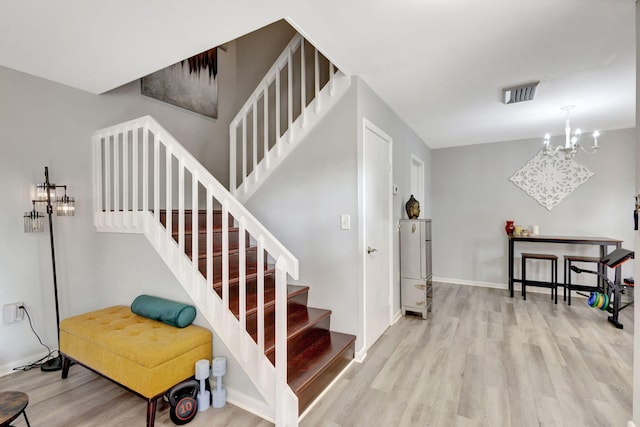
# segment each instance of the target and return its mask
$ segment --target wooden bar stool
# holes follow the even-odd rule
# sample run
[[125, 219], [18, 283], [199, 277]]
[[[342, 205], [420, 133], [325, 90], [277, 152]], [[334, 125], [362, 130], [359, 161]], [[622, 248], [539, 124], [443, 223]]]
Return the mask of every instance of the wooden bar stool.
[[597, 266], [597, 271], [603, 274], [605, 273], [605, 266], [600, 261], [600, 257], [582, 256], [564, 255], [564, 300], [567, 301], [567, 289], [568, 291], [568, 305], [571, 305], [571, 291], [602, 291], [603, 287], [600, 278], [596, 277], [596, 285], [581, 285], [572, 283], [571, 276], [572, 271], [571, 270], [572, 265], [577, 262], [586, 263], [595, 263]]
[[[554, 292], [555, 294], [555, 302], [557, 305], [557, 264], [558, 256], [550, 254], [528, 253], [521, 253], [522, 261], [522, 296], [526, 301], [526, 286], [533, 286], [551, 288], [551, 299], [554, 300]], [[530, 259], [537, 260], [551, 261], [551, 277], [550, 282], [527, 280], [526, 275], [526, 261]]]

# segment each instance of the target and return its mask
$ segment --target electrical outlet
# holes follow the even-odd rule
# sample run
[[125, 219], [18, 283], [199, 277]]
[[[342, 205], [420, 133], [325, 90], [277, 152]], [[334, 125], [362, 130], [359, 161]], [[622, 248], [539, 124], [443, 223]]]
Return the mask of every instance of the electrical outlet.
[[17, 308], [17, 312], [16, 321], [22, 321], [24, 318], [24, 314], [25, 312], [24, 307], [24, 303], [20, 302], [18, 303], [14, 303], [14, 304]]
[[23, 320], [24, 316], [24, 309], [19, 307], [24, 307], [24, 305], [21, 301], [16, 303], [8, 304], [3, 306], [3, 323], [6, 324], [14, 323]]

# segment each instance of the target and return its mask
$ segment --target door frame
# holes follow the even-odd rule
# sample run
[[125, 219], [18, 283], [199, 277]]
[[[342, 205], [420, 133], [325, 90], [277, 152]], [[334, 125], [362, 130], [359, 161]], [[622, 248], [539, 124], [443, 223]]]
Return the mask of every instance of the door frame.
[[[420, 202], [422, 207], [419, 218], [424, 218], [424, 207], [426, 204], [424, 199], [425, 197], [425, 164], [423, 160], [414, 154], [412, 152], [410, 163], [410, 189], [413, 193], [416, 199]], [[413, 183], [414, 172], [414, 168], [418, 173], [418, 182]], [[412, 190], [414, 186], [418, 187], [417, 191]], [[409, 198], [409, 194], [406, 197], [407, 201]]]
[[392, 195], [393, 177], [393, 138], [369, 120], [363, 117], [362, 124], [358, 130], [360, 134], [358, 140], [358, 192], [359, 228], [359, 237], [358, 248], [360, 255], [359, 276], [360, 288], [358, 306], [359, 315], [358, 336], [362, 338], [356, 345], [355, 360], [361, 362], [366, 358], [367, 351], [373, 343], [366, 343], [366, 319], [367, 314], [366, 307], [366, 286], [367, 282], [366, 271], [367, 253], [366, 210], [364, 185], [365, 181], [365, 136], [367, 130], [371, 131], [388, 143], [388, 160], [389, 164], [388, 175], [388, 213], [389, 223], [387, 227], [387, 233], [390, 252], [387, 260], [389, 273], [388, 282], [388, 293], [389, 311], [388, 324], [392, 325], [393, 313], [393, 256], [394, 252], [393, 231], [393, 199]]

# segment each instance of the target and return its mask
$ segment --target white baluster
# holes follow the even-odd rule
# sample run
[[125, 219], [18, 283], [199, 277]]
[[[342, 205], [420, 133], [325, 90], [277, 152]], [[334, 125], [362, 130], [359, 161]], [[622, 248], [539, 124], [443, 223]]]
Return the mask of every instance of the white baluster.
[[264, 239], [261, 235], [257, 240], [257, 319], [257, 341], [259, 352], [259, 354], [264, 354], [265, 347], [264, 332], [264, 257]]
[[146, 213], [149, 209], [149, 136], [149, 125], [146, 121], [143, 128], [143, 131], [142, 164], [142, 210]]
[[241, 123], [242, 129], [242, 181], [243, 187], [246, 191], [247, 187], [246, 183], [247, 173], [247, 139], [246, 116], [246, 110], [242, 118], [242, 125]]
[[254, 100], [253, 107], [253, 129], [252, 131], [253, 135], [252, 152], [253, 156], [252, 161], [252, 171], [254, 175], [254, 182], [258, 182], [258, 172], [257, 167], [258, 161], [257, 156], [258, 158], [258, 138], [257, 133], [258, 125], [257, 127], [258, 122], [257, 117], [258, 113], [257, 108], [257, 100]]
[[119, 152], [120, 148], [120, 131], [114, 134], [113, 156], [113, 207], [115, 218], [115, 220], [118, 225], [122, 225], [121, 217], [120, 209], [121, 211], [120, 194], [120, 156]]
[[264, 105], [263, 114], [263, 132], [264, 136], [263, 143], [263, 153], [264, 151], [263, 160], [265, 163], [265, 170], [269, 170], [269, 158], [268, 154], [269, 148], [269, 128], [268, 115], [269, 111], [268, 96], [268, 90], [269, 86], [268, 83], [265, 87], [263, 94]]
[[276, 153], [279, 158], [281, 151], [281, 147], [279, 143], [281, 134], [280, 129], [280, 121], [281, 115], [280, 98], [281, 100], [280, 91], [280, 70], [278, 69], [275, 79], [275, 135]]
[[139, 218], [139, 145], [139, 129], [136, 125], [133, 129], [132, 165], [132, 207], [134, 222], [134, 226], [139, 226], [138, 218]]
[[319, 94], [320, 90], [320, 76], [319, 55], [318, 50], [314, 48], [314, 78], [315, 76], [314, 83], [314, 91], [315, 109], [316, 113], [320, 111], [321, 107]]
[[112, 198], [113, 196], [111, 191], [112, 181], [112, 171], [111, 167], [112, 149], [112, 141], [115, 137], [113, 133], [111, 133], [106, 135], [105, 140], [105, 156], [104, 160], [105, 168], [104, 180], [105, 192], [105, 211], [107, 215], [107, 222], [109, 226], [113, 226], [113, 209]]
[[185, 191], [184, 193], [185, 181], [184, 165], [182, 157], [178, 161], [178, 246], [180, 251], [180, 255], [184, 254], [185, 244]]
[[214, 221], [213, 212], [213, 195], [212, 197], [213, 190], [211, 186], [207, 186], [206, 195], [207, 199], [206, 206], [207, 211], [206, 214], [206, 228], [207, 232], [206, 236], [207, 258], [206, 271], [207, 287], [209, 290], [213, 290], [213, 225]]
[[306, 99], [306, 70], [305, 47], [305, 41], [306, 40], [302, 39], [300, 45], [300, 51], [301, 59], [300, 63], [301, 69], [301, 101], [300, 120], [301, 128], [305, 128], [305, 121]]
[[153, 182], [154, 186], [154, 209], [155, 223], [157, 224], [160, 220], [160, 149], [159, 132], [153, 133], [154, 137], [154, 172], [154, 178]]
[[165, 200], [166, 222], [166, 228], [165, 230], [166, 238], [164, 242], [165, 247], [172, 237], [173, 208], [172, 181], [172, 159], [173, 155], [170, 147], [165, 144]]
[[286, 287], [287, 275], [284, 261], [281, 257], [276, 260], [276, 283], [275, 296], [276, 300], [275, 307], [275, 351], [276, 387], [276, 401], [278, 402], [276, 410], [279, 415], [279, 419], [283, 419], [286, 415], [287, 410], [286, 405], [287, 375], [287, 318], [286, 295]]
[[237, 188], [236, 178], [237, 160], [237, 122], [233, 121], [230, 125], [230, 182], [229, 189], [232, 194], [236, 194]]
[[287, 130], [289, 133], [288, 143], [292, 143], [293, 134], [293, 130], [292, 126], [293, 120], [293, 73], [292, 54], [293, 46], [291, 46], [288, 51], [287, 64], [287, 75], [288, 79], [287, 98]]
[[192, 255], [192, 267], [193, 280], [195, 281], [198, 276], [199, 270], [199, 196], [199, 182], [197, 170], [191, 171], [192, 177], [191, 189], [192, 199], [191, 212], [192, 218], [192, 227], [191, 231], [192, 245], [191, 251]]
[[238, 242], [239, 249], [238, 256], [239, 284], [238, 282], [239, 290], [239, 319], [242, 330], [246, 330], [246, 288], [247, 284], [246, 269], [246, 235], [245, 220], [243, 216], [239, 221]]
[[128, 214], [129, 208], [129, 181], [128, 177], [129, 163], [129, 158], [128, 154], [129, 150], [129, 128], [125, 127], [123, 132], [122, 149], [122, 213], [124, 218], [126, 218]]
[[229, 223], [228, 219], [229, 213], [227, 200], [222, 201], [222, 295], [223, 305], [225, 308], [229, 308], [229, 234]]

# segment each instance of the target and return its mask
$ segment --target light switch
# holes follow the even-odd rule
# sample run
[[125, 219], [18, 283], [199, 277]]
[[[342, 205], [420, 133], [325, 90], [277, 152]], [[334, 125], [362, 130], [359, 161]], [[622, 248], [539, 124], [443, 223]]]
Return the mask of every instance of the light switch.
[[350, 228], [350, 215], [346, 214], [342, 214], [341, 217], [341, 229], [344, 230], [349, 230]]

